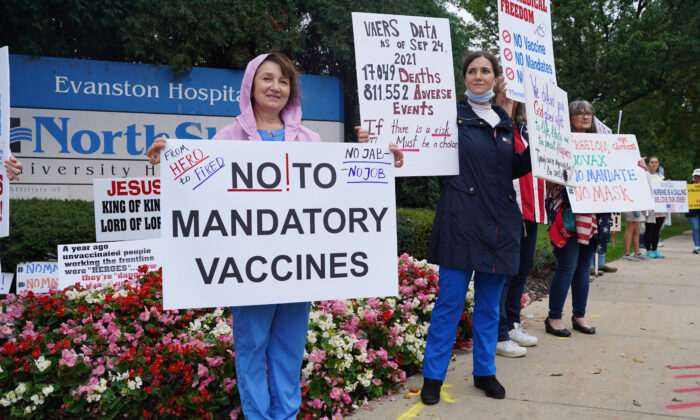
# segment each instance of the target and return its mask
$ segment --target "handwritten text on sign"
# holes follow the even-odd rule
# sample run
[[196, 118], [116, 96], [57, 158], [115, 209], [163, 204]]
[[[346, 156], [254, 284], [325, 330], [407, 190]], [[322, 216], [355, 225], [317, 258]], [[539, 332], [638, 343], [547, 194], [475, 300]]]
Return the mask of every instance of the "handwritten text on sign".
[[116, 285], [138, 277], [138, 267], [145, 265], [150, 270], [156, 270], [160, 265], [160, 240], [151, 239], [144, 240], [96, 243], [66, 244], [58, 246], [59, 282], [59, 287], [63, 288], [77, 284], [87, 288], [102, 288], [109, 284]]
[[95, 226], [97, 241], [134, 240], [160, 238], [160, 178], [127, 178], [125, 179], [93, 179], [94, 193]]
[[654, 199], [654, 211], [658, 213], [684, 213], [688, 212], [688, 196], [687, 185], [685, 181], [651, 181], [652, 194]]
[[567, 93], [535, 73], [525, 69], [525, 98], [533, 176], [548, 180], [554, 183], [571, 186], [576, 185], [573, 176], [573, 156], [570, 135], [570, 125]]
[[506, 97], [522, 102], [525, 101], [524, 85], [526, 80], [524, 76], [524, 69], [528, 69], [543, 79], [556, 85], [556, 78], [552, 42], [550, 0], [519, 1], [498, 0], [498, 10], [499, 38], [501, 61], [507, 83]]
[[3, 162], [10, 157], [10, 90], [9, 67], [9, 51], [7, 47], [2, 47], [0, 50], [0, 237], [5, 237], [9, 235], [9, 184]]
[[402, 149], [407, 157], [404, 166], [397, 172], [397, 176], [452, 175], [458, 174], [456, 107], [450, 28], [448, 19], [360, 13], [352, 13], [359, 98], [362, 126], [369, 130], [371, 142], [386, 144], [393, 141]]
[[386, 146], [338, 144], [225, 141], [207, 142], [169, 140], [161, 161], [164, 276], [164, 307], [168, 309], [248, 305], [392, 295], [397, 294], [396, 271], [396, 234], [393, 159]]
[[654, 208], [653, 200], [645, 172], [637, 163], [641, 159], [635, 135], [610, 135], [579, 133], [571, 133], [574, 150], [574, 176], [577, 187], [567, 188], [568, 196], [574, 213], [620, 212], [650, 210]]
[[23, 291], [31, 291], [34, 293], [47, 293], [52, 289], [58, 289], [58, 264], [55, 262], [31, 262], [27, 263], [21, 263], [17, 265], [17, 280], [16, 290], [18, 294]]

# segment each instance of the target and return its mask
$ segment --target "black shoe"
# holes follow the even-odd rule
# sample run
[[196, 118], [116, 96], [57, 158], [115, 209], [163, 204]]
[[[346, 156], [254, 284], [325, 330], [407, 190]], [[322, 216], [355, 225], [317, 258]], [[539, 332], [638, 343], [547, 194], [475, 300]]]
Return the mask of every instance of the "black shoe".
[[574, 316], [572, 316], [571, 321], [572, 319], [572, 323], [573, 329], [582, 332], [582, 333], [591, 335], [596, 333], [595, 327], [585, 327], [579, 324], [576, 320]]
[[424, 383], [420, 394], [422, 402], [427, 405], [432, 405], [437, 404], [440, 400], [440, 392], [443, 381], [428, 378], [424, 378]]
[[564, 328], [565, 329], [555, 329], [550, 325], [549, 321], [549, 317], [548, 316], [545, 320], [545, 328], [547, 333], [560, 337], [570, 337], [572, 333], [568, 330]]
[[501, 399], [505, 398], [506, 391], [496, 378], [495, 375], [487, 376], [478, 376], [474, 375], [474, 386], [484, 391], [488, 397], [497, 399]]

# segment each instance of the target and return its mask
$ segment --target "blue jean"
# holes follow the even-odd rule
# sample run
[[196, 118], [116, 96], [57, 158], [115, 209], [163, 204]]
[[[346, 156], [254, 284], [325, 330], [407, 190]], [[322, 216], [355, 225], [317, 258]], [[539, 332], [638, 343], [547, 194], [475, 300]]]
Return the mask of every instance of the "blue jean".
[[[444, 381], [452, 353], [457, 328], [464, 306], [472, 271], [457, 269], [441, 266], [439, 272], [439, 287], [437, 300], [433, 309], [423, 362], [423, 377]], [[472, 321], [473, 335], [473, 376], [489, 376], [496, 374], [495, 355], [498, 333], [499, 305], [501, 292], [506, 276], [501, 274], [474, 272], [475, 291], [474, 306]]]
[[573, 315], [578, 318], [584, 318], [590, 281], [590, 265], [591, 257], [596, 247], [593, 242], [587, 245], [579, 244], [574, 236], [561, 249], [553, 245], [553, 252], [557, 261], [556, 269], [550, 284], [549, 307], [549, 318], [554, 319], [561, 319], [564, 304], [570, 286], [572, 291], [572, 297]]
[[527, 277], [530, 273], [534, 265], [534, 260], [537, 238], [537, 223], [525, 220], [524, 223], [524, 230], [521, 229], [520, 256], [519, 270], [517, 275], [509, 277], [503, 288], [500, 301], [498, 342], [510, 340], [508, 333], [515, 323], [520, 323], [521, 300]]
[[246, 419], [277, 419], [292, 420], [296, 418], [301, 406], [300, 374], [306, 340], [311, 302], [230, 307], [233, 318], [233, 334], [237, 380], [243, 413]]
[[700, 247], [700, 215], [694, 215], [690, 217], [689, 218], [692, 228], [692, 235], [695, 247]]

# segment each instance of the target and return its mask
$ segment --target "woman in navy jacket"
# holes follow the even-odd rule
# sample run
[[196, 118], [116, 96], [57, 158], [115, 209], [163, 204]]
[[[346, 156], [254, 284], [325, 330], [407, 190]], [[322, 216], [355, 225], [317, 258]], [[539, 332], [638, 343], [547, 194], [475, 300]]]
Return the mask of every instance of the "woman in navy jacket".
[[421, 394], [424, 404], [436, 404], [439, 400], [440, 388], [445, 377], [455, 339], [456, 329], [464, 306], [467, 289], [473, 272], [475, 285], [475, 303], [473, 315], [474, 357], [474, 386], [484, 390], [489, 397], [505, 398], [505, 390], [495, 378], [495, 354], [498, 330], [500, 296], [506, 277], [518, 274], [522, 215], [517, 202], [512, 180], [531, 172], [529, 148], [518, 154], [514, 148], [512, 121], [501, 107], [488, 105], [493, 95], [493, 87], [500, 70], [497, 60], [492, 54], [484, 51], [477, 51], [466, 55], [462, 67], [468, 97], [458, 105], [459, 175], [448, 178], [438, 205], [429, 250], [429, 262], [440, 265], [438, 298], [433, 311], [425, 352], [423, 372], [424, 384]]

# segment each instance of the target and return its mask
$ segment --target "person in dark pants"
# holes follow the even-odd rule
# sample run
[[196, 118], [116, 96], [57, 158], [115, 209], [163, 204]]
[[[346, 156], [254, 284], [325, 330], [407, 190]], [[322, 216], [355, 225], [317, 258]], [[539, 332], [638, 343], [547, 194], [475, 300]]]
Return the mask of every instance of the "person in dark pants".
[[[526, 347], [537, 345], [537, 338], [528, 334], [522, 329], [520, 320], [521, 302], [526, 280], [534, 265], [534, 257], [537, 239], [537, 222], [543, 223], [547, 221], [544, 207], [545, 181], [540, 179], [534, 179], [531, 173], [512, 181], [513, 183], [524, 220], [521, 229], [520, 263], [518, 273], [513, 276], [509, 276], [504, 286], [500, 299], [498, 341], [495, 354], [507, 357], [523, 357], [527, 352]], [[513, 125], [515, 146], [516, 152], [522, 152], [527, 148], [529, 141], [525, 108], [524, 104], [506, 98], [503, 77], [496, 90], [495, 104], [502, 106], [514, 121]]]
[[[644, 244], [649, 258], [656, 259], [664, 258], [666, 257], [657, 251], [659, 240], [659, 235], [662, 227], [665, 221], [666, 214], [650, 211], [647, 217], [645, 224]], [[647, 177], [650, 183], [654, 181], [663, 181], [663, 176], [658, 172], [659, 164], [658, 156], [650, 156], [647, 168]]]
[[428, 261], [440, 265], [438, 298], [433, 309], [423, 362], [424, 382], [420, 397], [425, 404], [439, 403], [441, 386], [446, 375], [454, 344], [456, 331], [464, 306], [467, 289], [473, 275], [475, 298], [473, 317], [473, 371], [474, 385], [485, 392], [488, 397], [503, 399], [506, 391], [496, 378], [495, 353], [497, 343], [500, 296], [506, 277], [517, 274], [519, 264], [521, 213], [517, 203], [512, 181], [531, 171], [529, 147], [522, 153], [515, 153], [512, 120], [503, 108], [489, 104], [500, 68], [497, 60], [490, 52], [478, 51], [467, 55], [463, 61], [462, 70], [467, 88], [467, 98], [458, 104], [457, 120], [458, 132], [459, 175], [447, 178], [438, 205], [429, 246]]

